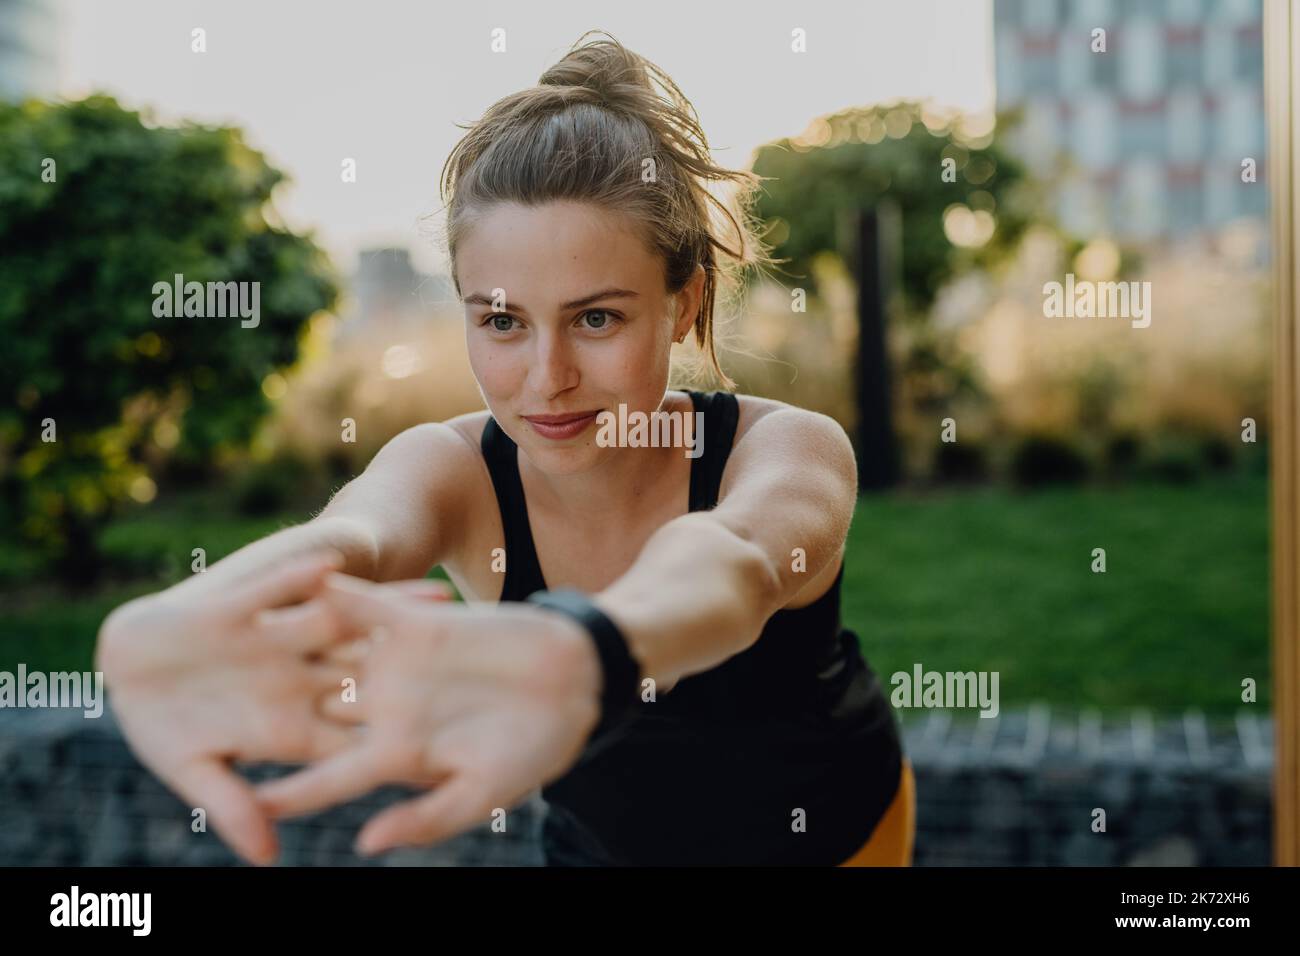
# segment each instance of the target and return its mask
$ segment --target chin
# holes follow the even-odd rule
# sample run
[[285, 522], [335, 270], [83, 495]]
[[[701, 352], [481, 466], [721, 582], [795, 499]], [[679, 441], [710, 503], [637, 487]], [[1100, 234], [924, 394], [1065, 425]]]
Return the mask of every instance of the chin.
[[561, 476], [581, 473], [591, 469], [609, 453], [615, 450], [600, 447], [596, 444], [593, 429], [591, 434], [568, 443], [560, 444], [530, 435], [520, 446], [535, 466], [547, 474]]

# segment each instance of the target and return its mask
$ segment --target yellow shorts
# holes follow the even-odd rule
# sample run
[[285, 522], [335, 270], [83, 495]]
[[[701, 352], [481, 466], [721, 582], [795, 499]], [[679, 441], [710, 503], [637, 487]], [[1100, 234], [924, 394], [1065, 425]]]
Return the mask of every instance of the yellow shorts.
[[916, 812], [915, 783], [910, 761], [903, 756], [899, 787], [895, 796], [867, 842], [846, 861], [838, 866], [910, 866], [912, 862]]

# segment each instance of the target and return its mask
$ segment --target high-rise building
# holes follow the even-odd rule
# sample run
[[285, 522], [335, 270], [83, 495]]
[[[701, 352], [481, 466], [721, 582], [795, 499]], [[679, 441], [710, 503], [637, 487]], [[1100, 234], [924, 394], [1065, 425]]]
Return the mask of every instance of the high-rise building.
[[356, 269], [350, 280], [350, 303], [342, 312], [345, 322], [339, 333], [345, 337], [363, 335], [378, 327], [405, 324], [418, 326], [449, 310], [459, 312], [459, 304], [449, 279], [440, 275], [426, 275], [417, 271], [412, 264], [409, 250], [396, 247], [363, 249], [358, 258]]
[[[997, 109], [1024, 108], [1023, 124], [1008, 135], [1008, 143], [1040, 178], [1056, 186], [1056, 210], [1064, 227], [1080, 235], [1106, 234], [1129, 241], [1159, 243], [1213, 231], [1244, 218], [1266, 223], [1268, 213], [1261, 0], [994, 0]], [[1246, 161], [1253, 161], [1255, 182], [1242, 181]]]
[[57, 93], [58, 78], [57, 61], [57, 13], [53, 0], [0, 0], [0, 98], [14, 100], [30, 96], [51, 97]]

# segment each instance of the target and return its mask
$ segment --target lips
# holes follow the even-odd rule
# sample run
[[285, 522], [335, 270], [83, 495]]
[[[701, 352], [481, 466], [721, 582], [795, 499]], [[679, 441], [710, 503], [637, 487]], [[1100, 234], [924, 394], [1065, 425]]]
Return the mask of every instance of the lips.
[[562, 440], [575, 437], [596, 421], [599, 410], [552, 415], [537, 415], [523, 416], [537, 434], [543, 437], [556, 440]]

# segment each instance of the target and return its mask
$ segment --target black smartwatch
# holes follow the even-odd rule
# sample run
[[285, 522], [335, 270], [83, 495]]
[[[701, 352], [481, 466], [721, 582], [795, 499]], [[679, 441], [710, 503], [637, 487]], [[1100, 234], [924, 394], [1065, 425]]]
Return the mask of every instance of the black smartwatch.
[[599, 736], [629, 715], [635, 704], [641, 676], [639, 665], [631, 653], [625, 636], [609, 617], [591, 602], [586, 594], [574, 588], [560, 588], [535, 592], [527, 598], [528, 602], [563, 613], [583, 626], [590, 635], [598, 655], [603, 677], [601, 700], [601, 719], [591, 738]]

